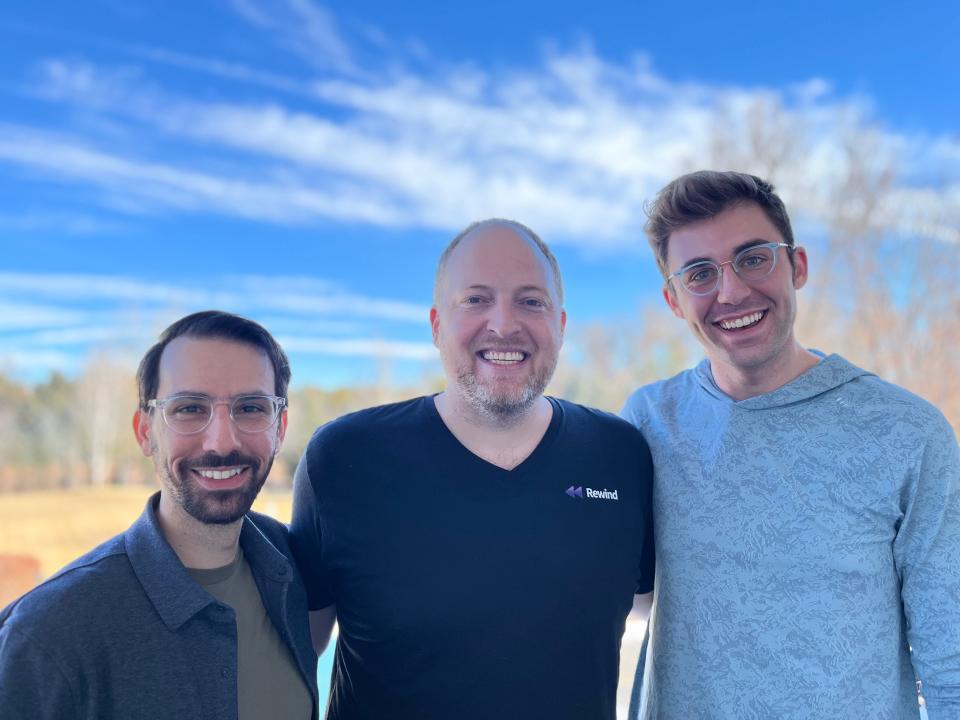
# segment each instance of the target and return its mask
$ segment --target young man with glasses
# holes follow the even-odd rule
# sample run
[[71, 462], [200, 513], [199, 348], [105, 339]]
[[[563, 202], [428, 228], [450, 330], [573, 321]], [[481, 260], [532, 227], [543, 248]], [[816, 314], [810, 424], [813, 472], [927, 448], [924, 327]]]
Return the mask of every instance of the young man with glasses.
[[754, 176], [730, 172], [699, 172], [677, 178], [657, 194], [646, 229], [666, 283], [662, 294], [673, 313], [685, 321], [706, 351], [706, 359], [693, 369], [636, 391], [621, 414], [641, 429], [652, 450], [655, 467], [654, 508], [657, 572], [648, 644], [638, 670], [631, 717], [664, 720], [694, 718], [905, 718], [918, 716], [917, 682], [921, 682], [931, 720], [960, 717], [960, 496], [957, 440], [943, 416], [926, 402], [837, 356], [806, 350], [795, 338], [796, 293], [808, 279], [807, 253], [795, 244], [786, 209], [770, 184]]
[[0, 713], [11, 720], [179, 718], [200, 720], [274, 717], [297, 719], [317, 718], [316, 657], [310, 643], [305, 589], [291, 562], [285, 525], [249, 510], [266, 479], [287, 427], [286, 397], [290, 371], [285, 353], [265, 329], [250, 320], [216, 310], [189, 315], [170, 326], [143, 358], [138, 373], [140, 405], [132, 420], [135, 436], [144, 454], [153, 458], [161, 488], [129, 530], [99, 546], [5, 609], [0, 617]]

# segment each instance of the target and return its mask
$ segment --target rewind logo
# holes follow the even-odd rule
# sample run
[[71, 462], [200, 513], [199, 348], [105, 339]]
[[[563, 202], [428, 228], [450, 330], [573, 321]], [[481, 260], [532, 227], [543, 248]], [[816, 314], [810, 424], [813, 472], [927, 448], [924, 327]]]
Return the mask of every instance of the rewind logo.
[[579, 486], [571, 486], [565, 490], [565, 494], [572, 498], [586, 498], [618, 501], [618, 490], [609, 491], [608, 489], [598, 490], [587, 487]]

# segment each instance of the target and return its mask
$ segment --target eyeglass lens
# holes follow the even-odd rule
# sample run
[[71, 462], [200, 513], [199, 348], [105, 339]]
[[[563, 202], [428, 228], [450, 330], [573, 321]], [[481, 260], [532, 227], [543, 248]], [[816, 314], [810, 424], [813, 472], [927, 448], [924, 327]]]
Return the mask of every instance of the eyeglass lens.
[[[736, 255], [731, 264], [735, 272], [745, 281], [754, 281], [762, 279], [769, 275], [775, 266], [776, 256], [776, 247], [762, 245], [745, 249]], [[695, 264], [684, 270], [681, 276], [681, 281], [687, 289], [696, 294], [706, 294], [713, 291], [719, 284], [721, 269], [716, 263], [706, 261]]]
[[[168, 399], [163, 406], [163, 418], [173, 430], [186, 434], [200, 432], [208, 426], [213, 415], [215, 402], [210, 398], [195, 396], [182, 396]], [[239, 430], [246, 432], [259, 432], [272, 426], [276, 419], [278, 408], [273, 399], [267, 396], [240, 396], [230, 402], [230, 416]]]

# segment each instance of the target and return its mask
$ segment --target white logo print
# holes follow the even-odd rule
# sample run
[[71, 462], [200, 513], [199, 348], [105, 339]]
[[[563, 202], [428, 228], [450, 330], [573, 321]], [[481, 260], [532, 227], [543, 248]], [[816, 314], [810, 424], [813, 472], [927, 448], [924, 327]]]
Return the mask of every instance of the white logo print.
[[618, 491], [615, 489], [612, 491], [606, 489], [598, 490], [587, 487], [579, 486], [571, 486], [564, 491], [570, 498], [588, 498], [618, 501]]

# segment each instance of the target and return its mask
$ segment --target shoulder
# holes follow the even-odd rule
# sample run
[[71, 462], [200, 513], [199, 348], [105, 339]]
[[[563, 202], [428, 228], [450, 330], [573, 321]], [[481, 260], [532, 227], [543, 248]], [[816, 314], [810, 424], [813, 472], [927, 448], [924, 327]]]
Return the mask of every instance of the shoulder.
[[689, 397], [693, 389], [698, 386], [693, 369], [687, 369], [671, 377], [642, 386], [628, 396], [620, 413], [621, 417], [628, 421], [632, 424], [642, 428], [648, 420], [661, 414], [670, 408], [674, 408], [685, 398]]
[[38, 639], [42, 637], [62, 638], [64, 629], [73, 635], [85, 632], [95, 632], [97, 619], [103, 614], [105, 600], [123, 592], [137, 582], [126, 552], [124, 536], [118, 535], [77, 559], [0, 612], [0, 631], [15, 630], [22, 635]]
[[941, 411], [930, 402], [902, 387], [871, 374], [864, 374], [841, 387], [847, 400], [855, 404], [862, 416], [882, 427], [887, 427], [892, 430], [899, 426], [901, 430], [924, 434], [945, 432], [952, 436], [952, 429]]
[[369, 408], [349, 413], [322, 425], [315, 431], [309, 443], [309, 447], [335, 442], [344, 442], [365, 440], [406, 430], [414, 429], [424, 423], [428, 408], [426, 403], [432, 403], [433, 399], [429, 395], [403, 401]]
[[563, 429], [589, 436], [597, 435], [610, 443], [619, 439], [629, 442], [645, 442], [639, 430], [621, 417], [609, 412], [557, 398], [552, 398], [562, 413]]

